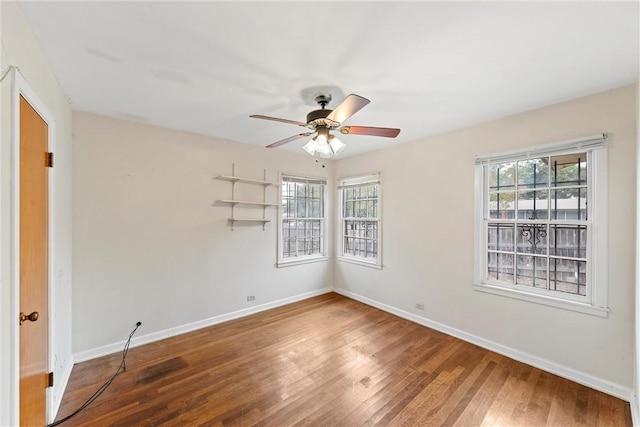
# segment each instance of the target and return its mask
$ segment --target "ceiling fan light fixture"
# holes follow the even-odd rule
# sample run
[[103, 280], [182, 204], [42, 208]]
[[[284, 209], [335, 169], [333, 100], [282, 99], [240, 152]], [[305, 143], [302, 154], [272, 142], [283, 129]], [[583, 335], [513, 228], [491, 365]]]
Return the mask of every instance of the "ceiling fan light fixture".
[[[320, 134], [314, 137], [305, 144], [303, 148], [306, 152], [313, 156], [318, 156], [324, 158], [330, 158], [336, 154], [331, 145], [327, 142], [327, 138], [324, 133], [320, 133]], [[337, 147], [340, 148], [339, 144]], [[337, 142], [341, 143], [340, 141]]]
[[302, 147], [306, 152], [313, 156], [317, 155], [316, 154], [317, 148], [317, 143], [315, 139], [316, 138], [312, 138]]
[[346, 144], [345, 144], [337, 138], [335, 136], [331, 136], [330, 140], [329, 145], [333, 154], [334, 155], [338, 155], [343, 152], [346, 148]]
[[322, 147], [326, 145], [327, 145], [327, 140], [328, 140], [327, 136], [321, 133], [312, 139], [315, 139], [318, 147]]
[[[330, 158], [336, 154], [334, 149], [330, 144], [334, 137], [329, 132], [329, 127], [321, 127], [317, 129], [317, 134], [302, 147], [305, 151], [313, 156], [318, 156], [324, 158]], [[335, 148], [340, 148], [340, 140]]]

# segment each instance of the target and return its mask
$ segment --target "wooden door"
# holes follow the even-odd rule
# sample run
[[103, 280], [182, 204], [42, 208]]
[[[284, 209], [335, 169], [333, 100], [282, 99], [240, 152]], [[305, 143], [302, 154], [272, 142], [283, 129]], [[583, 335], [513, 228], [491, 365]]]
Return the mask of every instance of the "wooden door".
[[32, 319], [21, 320], [20, 331], [20, 426], [46, 426], [46, 389], [48, 385], [48, 240], [48, 173], [46, 153], [48, 149], [48, 127], [46, 123], [21, 95], [20, 100], [20, 312]]

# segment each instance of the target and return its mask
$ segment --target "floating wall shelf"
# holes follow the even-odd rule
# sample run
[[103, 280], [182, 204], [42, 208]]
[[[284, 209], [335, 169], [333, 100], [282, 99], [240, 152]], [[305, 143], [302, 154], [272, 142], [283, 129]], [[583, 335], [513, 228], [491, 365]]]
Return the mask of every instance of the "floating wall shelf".
[[260, 202], [247, 201], [235, 200], [218, 200], [218, 202], [236, 204], [254, 205], [261, 206], [277, 206], [276, 204]]
[[[267, 187], [278, 185], [278, 183], [266, 180], [266, 169], [263, 170], [263, 180], [235, 176], [235, 164], [232, 164], [232, 175], [220, 175], [214, 178], [227, 181], [232, 182], [232, 190], [231, 199], [224, 199], [218, 200], [218, 202], [231, 204], [231, 218], [228, 219], [231, 223], [231, 230], [233, 230], [233, 226], [235, 222], [253, 222], [262, 223], [264, 231], [266, 223], [271, 222], [271, 220], [266, 217], [266, 208], [268, 207], [279, 206], [276, 204], [267, 202]], [[263, 186], [263, 194], [262, 201], [242, 200], [237, 200], [235, 197], [236, 191], [235, 184], [241, 184], [258, 185]], [[262, 218], [257, 218], [235, 217], [235, 206], [240, 205], [257, 206], [262, 207]]]
[[217, 179], [225, 180], [235, 182], [240, 182], [253, 184], [269, 186], [272, 185], [276, 185], [278, 184], [274, 182], [252, 179], [244, 178], [235, 176], [223, 175], [218, 175]]

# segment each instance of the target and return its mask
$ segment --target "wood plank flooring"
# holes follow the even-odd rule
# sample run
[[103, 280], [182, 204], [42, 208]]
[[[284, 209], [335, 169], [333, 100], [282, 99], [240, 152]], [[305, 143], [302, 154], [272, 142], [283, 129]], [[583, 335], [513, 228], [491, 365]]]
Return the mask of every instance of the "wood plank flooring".
[[[510, 426], [632, 426], [629, 403], [333, 293], [331, 293], [129, 350], [125, 370], [104, 394], [83, 412], [61, 425], [68, 426], [278, 426], [303, 425], [326, 426], [453, 426], [505, 425]], [[58, 415], [61, 419], [83, 403], [118, 367], [122, 355], [116, 354], [75, 365]]]

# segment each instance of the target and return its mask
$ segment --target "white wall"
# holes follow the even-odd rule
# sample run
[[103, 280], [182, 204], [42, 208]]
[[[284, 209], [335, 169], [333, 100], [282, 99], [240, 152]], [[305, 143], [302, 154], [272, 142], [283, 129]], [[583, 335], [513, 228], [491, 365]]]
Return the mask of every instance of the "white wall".
[[[311, 176], [330, 177], [332, 166], [329, 161], [324, 169], [311, 156], [263, 148], [81, 112], [74, 112], [73, 256], [74, 260], [73, 286], [73, 351], [80, 359], [115, 350], [114, 344], [124, 340], [137, 321], [143, 322], [138, 336], [158, 336], [164, 331], [285, 299], [332, 288], [333, 265], [330, 261], [280, 268], [275, 267], [277, 256], [277, 207], [267, 208], [267, 217], [272, 219], [264, 232], [260, 224], [236, 225], [233, 232], [228, 222], [231, 212], [231, 205], [214, 203], [220, 199], [231, 199], [231, 182], [212, 179], [221, 174], [231, 175], [232, 164], [236, 163], [236, 175], [262, 180], [264, 168], [269, 180], [278, 181], [281, 172]], [[261, 198], [262, 188], [238, 184], [237, 199]], [[268, 201], [278, 203], [279, 187], [273, 186], [268, 189]], [[247, 302], [247, 295], [255, 295], [255, 302]]]
[[[55, 119], [55, 155], [56, 163], [51, 175], [54, 185], [52, 192], [53, 216], [52, 231], [55, 236], [52, 258], [54, 274], [50, 298], [54, 303], [50, 325], [53, 331], [53, 340], [50, 344], [53, 354], [53, 368], [57, 381], [50, 395], [49, 417], [56, 410], [72, 366], [71, 339], [71, 279], [72, 275], [71, 222], [71, 108], [33, 35], [15, 2], [2, 1], [1, 34], [2, 52], [0, 69], [4, 71], [8, 66], [17, 66], [27, 83], [53, 114]], [[11, 234], [12, 214], [11, 195], [12, 191], [11, 170], [11, 113], [10, 108], [12, 95], [11, 78], [7, 78], [1, 85], [2, 107], [1, 116], [0, 169], [0, 234], [1, 238], [0, 255], [0, 339], [2, 344], [0, 348], [0, 425], [10, 425], [15, 418], [14, 405], [16, 401], [11, 389], [12, 367], [10, 334], [17, 320], [11, 316], [11, 304], [15, 297], [11, 281]]]
[[[336, 286], [345, 291], [389, 306], [396, 310], [440, 323], [484, 342], [491, 342], [534, 360], [551, 362], [547, 365], [576, 370], [572, 373], [591, 380], [629, 398], [633, 387], [634, 333], [635, 204], [636, 132], [637, 122], [635, 85], [614, 90], [455, 131], [360, 156], [337, 161], [335, 171], [337, 177], [382, 171], [383, 258], [384, 268], [379, 270], [341, 262], [336, 263]], [[571, 139], [604, 132], [609, 133], [609, 306], [611, 311], [607, 319], [479, 292], [473, 290], [474, 155]], [[424, 303], [425, 311], [415, 310], [415, 303]]]

